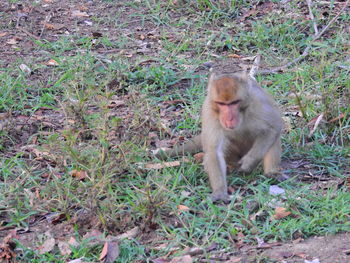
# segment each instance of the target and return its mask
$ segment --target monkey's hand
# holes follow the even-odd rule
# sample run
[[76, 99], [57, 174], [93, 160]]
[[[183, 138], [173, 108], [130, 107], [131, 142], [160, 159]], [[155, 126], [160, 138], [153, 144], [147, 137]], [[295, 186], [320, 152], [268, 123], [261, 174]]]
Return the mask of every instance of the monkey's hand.
[[256, 159], [257, 158], [253, 158], [248, 155], [245, 155], [238, 163], [240, 166], [239, 170], [240, 172], [249, 173], [257, 166], [258, 162]]

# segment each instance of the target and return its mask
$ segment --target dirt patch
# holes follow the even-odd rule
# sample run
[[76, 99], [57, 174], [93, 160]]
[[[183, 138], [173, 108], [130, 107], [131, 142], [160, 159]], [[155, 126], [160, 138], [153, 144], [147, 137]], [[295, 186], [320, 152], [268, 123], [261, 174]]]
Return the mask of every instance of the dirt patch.
[[275, 262], [301, 263], [308, 262], [304, 260], [308, 260], [314, 262], [318, 262], [317, 259], [322, 263], [343, 263], [350, 262], [350, 233], [341, 233], [341, 234], [323, 237], [313, 237], [301, 242], [296, 244], [292, 243], [285, 244], [281, 246], [269, 249], [262, 254]]

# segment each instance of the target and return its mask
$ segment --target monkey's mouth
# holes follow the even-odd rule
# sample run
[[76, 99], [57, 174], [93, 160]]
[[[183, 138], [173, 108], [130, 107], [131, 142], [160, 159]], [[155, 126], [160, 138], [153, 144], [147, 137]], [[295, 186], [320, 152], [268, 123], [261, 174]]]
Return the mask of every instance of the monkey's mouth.
[[238, 126], [238, 121], [236, 120], [227, 120], [226, 122], [225, 120], [224, 128], [228, 130], [232, 130]]

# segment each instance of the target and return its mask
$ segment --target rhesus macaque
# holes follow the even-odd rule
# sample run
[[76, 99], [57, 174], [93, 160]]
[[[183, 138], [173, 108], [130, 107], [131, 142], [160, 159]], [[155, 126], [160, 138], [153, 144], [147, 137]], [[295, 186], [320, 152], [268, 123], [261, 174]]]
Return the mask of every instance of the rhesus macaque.
[[170, 157], [186, 153], [193, 153], [204, 150], [204, 167], [209, 176], [212, 193], [211, 197], [213, 201], [221, 200], [228, 201], [226, 174], [227, 170], [227, 164], [231, 164], [243, 172], [250, 172], [262, 161], [265, 174], [273, 174], [277, 172], [280, 163], [281, 151], [280, 137], [283, 123], [280, 113], [272, 97], [258, 85], [256, 81], [245, 72], [238, 72], [234, 73], [212, 73], [209, 79], [207, 95], [202, 108], [202, 130], [201, 134], [182, 146], [176, 147], [168, 151], [159, 153], [158, 157], [164, 158], [164, 156]]

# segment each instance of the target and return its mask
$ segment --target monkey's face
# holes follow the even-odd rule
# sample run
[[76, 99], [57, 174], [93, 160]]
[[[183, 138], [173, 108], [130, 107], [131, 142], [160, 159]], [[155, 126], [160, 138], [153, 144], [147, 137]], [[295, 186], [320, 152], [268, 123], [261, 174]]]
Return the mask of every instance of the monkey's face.
[[239, 126], [240, 121], [239, 110], [239, 106], [240, 102], [241, 101], [237, 100], [227, 104], [220, 102], [216, 102], [217, 106], [219, 110], [219, 118], [221, 126], [225, 129], [230, 130], [235, 128]]
[[212, 86], [212, 107], [218, 115], [220, 123], [223, 128], [227, 130], [231, 130], [239, 126], [240, 122], [240, 110], [242, 102], [242, 93], [240, 88], [240, 84], [235, 78], [225, 76], [220, 78], [213, 81]]

